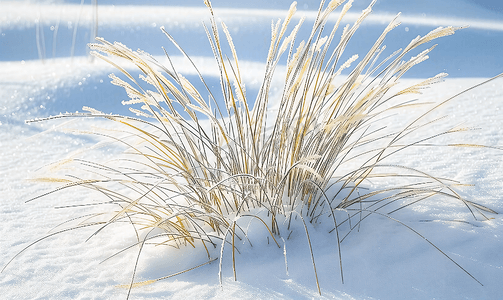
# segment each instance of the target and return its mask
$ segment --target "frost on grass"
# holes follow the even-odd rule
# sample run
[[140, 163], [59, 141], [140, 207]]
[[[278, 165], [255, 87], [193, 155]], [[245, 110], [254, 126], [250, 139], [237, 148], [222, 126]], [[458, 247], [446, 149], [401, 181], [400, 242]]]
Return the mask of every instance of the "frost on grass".
[[[67, 188], [84, 187], [100, 194], [107, 200], [101, 213], [83, 216], [77, 223], [48, 236], [83, 227], [94, 226], [96, 235], [118, 221], [132, 224], [137, 242], [129, 247], [138, 249], [138, 258], [146, 245], [168, 245], [176, 247], [204, 247], [208, 261], [188, 271], [219, 259], [221, 279], [224, 248], [230, 248], [234, 275], [236, 279], [235, 257], [238, 251], [237, 240], [248, 240], [243, 220], [254, 220], [251, 224], [265, 228], [272, 243], [283, 249], [287, 268], [286, 242], [293, 222], [301, 222], [312, 256], [306, 259], [312, 264], [318, 289], [321, 294], [307, 223], [316, 223], [323, 217], [331, 222], [330, 237], [337, 241], [341, 278], [343, 282], [343, 255], [339, 244], [369, 216], [379, 215], [400, 224], [435, 248], [476, 281], [472, 275], [421, 234], [391, 215], [398, 211], [430, 199], [450, 199], [465, 207], [477, 219], [485, 221], [493, 210], [463, 197], [455, 190], [461, 183], [403, 165], [390, 164], [388, 159], [413, 147], [430, 147], [435, 138], [469, 130], [455, 125], [432, 135], [429, 129], [443, 123], [443, 118], [430, 119], [429, 115], [452, 98], [437, 105], [412, 98], [447, 75], [442, 73], [408, 87], [400, 87], [399, 80], [409, 69], [426, 60], [435, 45], [420, 51], [419, 47], [438, 38], [454, 34], [458, 27], [441, 27], [414, 39], [406, 46], [383, 58], [385, 36], [399, 25], [398, 14], [384, 30], [367, 53], [352, 56], [341, 62], [345, 47], [372, 9], [374, 0], [355, 22], [339, 28], [352, 2], [336, 1], [322, 2], [310, 34], [302, 39], [297, 34], [305, 19], [300, 19], [297, 24], [290, 24], [297, 4], [292, 4], [285, 20], [272, 23], [271, 41], [261, 85], [256, 99], [249, 99], [232, 38], [224, 22], [218, 25], [210, 2], [204, 1], [210, 12], [210, 24], [204, 26], [220, 75], [220, 90], [210, 89], [198, 71], [200, 81], [205, 88], [198, 90], [192, 82], [177, 72], [166, 51], [166, 66], [141, 50], [133, 51], [122, 44], [98, 38], [98, 43], [90, 45], [94, 55], [112, 64], [127, 78], [128, 82], [112, 74], [112, 83], [125, 89], [131, 100], [123, 101], [137, 117], [105, 114], [94, 108], [84, 107], [85, 113], [65, 114], [44, 119], [69, 118], [105, 118], [120, 125], [120, 129], [78, 131], [82, 133], [99, 135], [127, 149], [121, 157], [104, 163], [75, 158], [68, 159], [55, 165], [56, 169], [71, 165], [87, 173], [86, 178], [72, 176], [44, 178], [39, 180], [65, 184], [42, 196]], [[286, 66], [280, 99], [271, 99], [271, 87], [277, 66], [286, 55]], [[421, 111], [415, 119], [399, 128], [387, 128], [381, 125], [381, 120]], [[125, 61], [134, 64], [142, 73], [138, 80], [119, 65]], [[135, 283], [133, 271], [131, 282], [124, 286], [130, 289], [179, 274]], [[198, 68], [165, 29], [160, 28], [166, 36], [193, 65]], [[378, 189], [365, 187], [370, 180], [389, 182]], [[467, 143], [451, 143], [451, 147], [472, 147]], [[273, 113], [268, 109], [275, 103], [278, 110]], [[334, 25], [328, 20], [333, 14], [336, 18]], [[350, 69], [349, 75], [341, 75], [342, 71]], [[226, 55], [225, 47], [230, 47], [230, 56]]]

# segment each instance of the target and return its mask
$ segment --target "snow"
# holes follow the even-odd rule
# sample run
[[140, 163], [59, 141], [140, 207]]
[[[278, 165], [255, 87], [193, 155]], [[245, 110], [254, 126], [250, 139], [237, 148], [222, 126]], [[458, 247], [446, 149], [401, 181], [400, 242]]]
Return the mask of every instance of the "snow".
[[[342, 285], [335, 236], [328, 233], [329, 223], [308, 224], [322, 295], [318, 295], [310, 253], [303, 225], [298, 221], [290, 238], [279, 242], [281, 249], [268, 239], [266, 230], [257, 229], [249, 232], [253, 247], [243, 243], [236, 258], [237, 282], [233, 278], [231, 254], [226, 248], [222, 267], [223, 289], [219, 286], [217, 262], [166, 280], [132, 290], [131, 299], [305, 299], [498, 299], [503, 292], [503, 218], [498, 214], [488, 221], [476, 221], [464, 207], [448, 201], [429, 201], [394, 216], [426, 237], [485, 285], [481, 286], [429, 244], [400, 224], [378, 216], [365, 220], [358, 232], [353, 232], [342, 244], [344, 281]], [[130, 114], [120, 103], [128, 98], [123, 90], [110, 84], [108, 74], [117, 71], [103, 62], [89, 60], [84, 46], [89, 40], [90, 6], [82, 10], [74, 58], [70, 57], [72, 33], [80, 8], [77, 1], [0, 1], [0, 204], [1, 235], [0, 268], [8, 263], [17, 253], [64, 221], [96, 210], [92, 207], [73, 209], [55, 207], [84, 202], [95, 195], [79, 189], [63, 191], [28, 203], [26, 201], [48, 190], [51, 186], [29, 181], [40, 168], [101, 141], [92, 136], [65, 134], [52, 129], [68, 127], [114, 126], [103, 120], [52, 121], [26, 125], [25, 120], [81, 110], [85, 104], [108, 113]], [[385, 41], [390, 50], [403, 47], [418, 34], [423, 35], [437, 26], [468, 24], [472, 26], [440, 41], [429, 60], [418, 66], [403, 82], [414, 83], [444, 71], [454, 76], [424, 92], [425, 99], [438, 102], [503, 71], [501, 44], [503, 37], [503, 14], [477, 5], [472, 1], [416, 1], [414, 6], [404, 6], [405, 1], [379, 0], [375, 10], [347, 49], [348, 55], [363, 54], [394, 14], [401, 10], [403, 24]], [[133, 243], [135, 238], [118, 225], [84, 242], [95, 230], [87, 228], [61, 234], [42, 241], [22, 253], [0, 275], [0, 294], [6, 299], [125, 299], [128, 290], [115, 287], [130, 281], [137, 252], [133, 249], [100, 264], [103, 260]], [[192, 57], [209, 84], [218, 88], [217, 74], [201, 21], [208, 23], [208, 15], [202, 1], [168, 2], [173, 7], [151, 6], [158, 1], [144, 1], [147, 5], [121, 5], [116, 1], [104, 1], [100, 3], [99, 36], [122, 42], [133, 49], [141, 48], [160, 58], [163, 45], [173, 55], [177, 71], [192, 80], [197, 75], [158, 29], [162, 24]], [[494, 149], [440, 147], [428, 151], [413, 149], [394, 158], [393, 163], [402, 164], [474, 185], [459, 189], [463, 196], [503, 213], [502, 189], [503, 151]], [[231, 2], [213, 0], [216, 13], [229, 27], [234, 40], [249, 93], [257, 93], [270, 37], [270, 21], [284, 16], [290, 1]], [[463, 141], [499, 147], [503, 146], [503, 80], [499, 79], [464, 94], [442, 107], [435, 116], [449, 115], [447, 124], [481, 128], [456, 137]], [[207, 257], [202, 248], [181, 250], [148, 248], [141, 255], [136, 280], [159, 278], [205, 262]], [[103, 146], [87, 153], [89, 158], [100, 161], [118, 155], [121, 150]], [[308, 29], [319, 1], [299, 1], [299, 7], [307, 17], [304, 27]], [[46, 54], [38, 55], [36, 39], [36, 26], [44, 30]], [[407, 120], [398, 118], [383, 120], [385, 126], [397, 126]], [[55, 24], [60, 24], [55, 51], [52, 59], [53, 34]], [[369, 1], [357, 0], [351, 12], [358, 13]], [[348, 15], [347, 23], [352, 22], [355, 15]], [[438, 143], [459, 141], [438, 139]], [[217, 258], [220, 249], [211, 253]], [[451, 220], [464, 220], [470, 223], [455, 222]], [[387, 184], [376, 180], [375, 185]]]

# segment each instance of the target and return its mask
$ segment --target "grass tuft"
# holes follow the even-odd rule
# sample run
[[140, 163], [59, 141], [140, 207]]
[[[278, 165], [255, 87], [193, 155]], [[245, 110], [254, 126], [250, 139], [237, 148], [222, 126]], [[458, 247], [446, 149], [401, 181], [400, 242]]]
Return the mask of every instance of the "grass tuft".
[[[289, 235], [291, 222], [301, 221], [305, 230], [318, 291], [321, 295], [307, 222], [316, 223], [324, 216], [330, 220], [337, 244], [341, 278], [343, 282], [343, 255], [340, 243], [370, 216], [382, 216], [405, 227], [432, 246], [476, 281], [480, 282], [424, 236], [391, 215], [425, 200], [454, 200], [468, 209], [475, 219], [488, 220], [486, 214], [497, 212], [463, 197], [455, 190], [461, 183], [406, 166], [392, 164], [389, 158], [410, 148], [432, 146], [435, 138], [464, 131], [469, 128], [454, 127], [424, 136], [445, 119], [427, 119], [438, 107], [454, 99], [457, 95], [439, 104], [413, 100], [409, 97], [442, 80], [447, 74], [442, 73], [405, 88], [398, 88], [400, 78], [411, 68], [427, 59], [434, 46], [420, 51], [419, 47], [438, 38], [454, 34], [460, 27], [440, 27], [411, 41], [407, 46], [382, 59], [386, 35], [399, 25], [398, 16], [394, 18], [363, 57], [354, 54], [346, 61], [341, 61], [346, 46], [364, 20], [371, 13], [374, 0], [353, 24], [339, 30], [339, 26], [353, 1], [343, 5], [332, 28], [327, 21], [345, 1], [322, 1], [310, 34], [302, 42], [297, 42], [299, 28], [303, 25], [304, 19], [291, 26], [297, 3], [292, 4], [285, 19], [272, 24], [271, 41], [261, 85], [256, 99], [249, 99], [232, 38], [225, 24], [218, 25], [210, 1], [204, 0], [210, 12], [210, 24], [204, 27], [217, 64], [220, 78], [220, 91], [212, 90], [198, 71], [204, 90], [198, 90], [193, 83], [176, 71], [166, 51], [167, 67], [145, 52], [131, 50], [119, 42], [111, 43], [99, 37], [90, 47], [93, 55], [114, 65], [130, 82], [110, 74], [113, 84], [125, 89], [131, 100], [123, 102], [136, 117], [105, 114], [94, 108], [84, 107], [85, 113], [69, 113], [27, 122], [35, 122], [61, 118], [106, 118], [123, 129], [79, 131], [104, 137], [127, 149], [122, 158], [103, 164], [74, 157], [61, 163], [88, 172], [89, 177], [43, 177], [39, 181], [65, 184], [35, 199], [66, 188], [83, 187], [102, 194], [108, 200], [99, 214], [83, 216], [78, 225], [52, 233], [48, 237], [66, 231], [89, 226], [97, 227], [94, 236], [117, 222], [126, 222], [132, 225], [137, 242], [126, 249], [139, 248], [135, 269], [144, 246], [153, 244], [177, 247], [203, 247], [208, 257], [207, 262], [186, 271], [220, 260], [219, 274], [221, 283], [224, 248], [231, 248], [234, 279], [238, 278], [234, 258], [239, 252], [237, 240], [250, 242], [242, 220], [266, 229], [270, 238], [284, 254], [287, 273], [285, 240]], [[380, 124], [382, 120], [422, 109], [423, 113], [399, 129], [387, 129]], [[276, 69], [286, 54], [286, 69], [280, 97], [271, 99], [271, 88]], [[172, 277], [185, 271], [157, 279], [135, 282], [135, 270], [130, 283], [122, 286], [129, 289]], [[140, 82], [122, 67], [122, 63], [132, 63], [141, 71]], [[160, 29], [197, 70], [191, 58], [165, 29]], [[370, 189], [364, 184], [381, 179], [398, 183]], [[450, 143], [451, 147], [485, 147], [468, 143]], [[230, 47], [230, 58], [222, 50], [225, 44]], [[271, 112], [271, 104], [277, 104], [277, 111]], [[340, 74], [349, 69], [349, 75]]]

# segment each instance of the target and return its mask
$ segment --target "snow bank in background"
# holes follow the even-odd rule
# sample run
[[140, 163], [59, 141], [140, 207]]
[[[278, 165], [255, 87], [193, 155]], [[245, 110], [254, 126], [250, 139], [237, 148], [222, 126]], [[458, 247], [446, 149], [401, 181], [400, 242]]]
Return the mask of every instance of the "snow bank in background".
[[[394, 9], [393, 4], [404, 9], [400, 19], [403, 24], [392, 32], [386, 42], [389, 52], [405, 47], [416, 35], [422, 35], [439, 26], [470, 26], [470, 27], [442, 40], [430, 57], [431, 64], [437, 66], [437, 70], [449, 73], [451, 77], [488, 77], [496, 75], [503, 67], [499, 41], [503, 40], [503, 16], [496, 14], [491, 14], [473, 5], [456, 1], [451, 10], [447, 10], [448, 3], [436, 1], [431, 7], [424, 3], [413, 9], [398, 3], [386, 5], [389, 0], [376, 5], [375, 10], [363, 24], [346, 49], [343, 61], [355, 53], [363, 55], [381, 33], [387, 23], [391, 21], [400, 10]], [[81, 6], [74, 4], [40, 4], [12, 2], [2, 2], [0, 13], [0, 61], [13, 61], [67, 57], [71, 55], [81, 56], [87, 53], [87, 44], [91, 41], [93, 21], [93, 8], [88, 5]], [[98, 8], [98, 35], [110, 41], [119, 41], [133, 49], [140, 48], [154, 55], [164, 55], [161, 46], [165, 46], [170, 54], [179, 54], [159, 30], [162, 25], [191, 56], [212, 56], [202, 24], [209, 21], [209, 12], [200, 0], [192, 6], [179, 7], [106, 5], [101, 2]], [[216, 7], [215, 14], [229, 26], [240, 59], [262, 63], [266, 57], [269, 45], [271, 19], [284, 18], [290, 1], [283, 1], [282, 9], [266, 9], [272, 5], [231, 8], [235, 3], [228, 3], [227, 7]], [[295, 16], [295, 23], [302, 15], [307, 18], [298, 36], [309, 36], [310, 24], [314, 21], [316, 6], [309, 4], [309, 9], [303, 9], [304, 5], [299, 2], [299, 10]], [[353, 7], [343, 21], [343, 25], [353, 23], [359, 13], [370, 1], [355, 1]], [[409, 72], [406, 76], [422, 78], [433, 76], [431, 68], [420, 65]], [[457, 12], [463, 8], [471, 14]], [[217, 4], [224, 6], [228, 2], [222, 1]], [[337, 12], [332, 16], [332, 21], [336, 20]]]
[[[168, 28], [179, 26], [188, 27], [200, 27], [202, 21], [208, 19], [208, 9], [202, 4], [198, 7], [171, 6], [167, 7], [157, 6], [132, 6], [98, 5], [98, 13], [100, 26], [148, 26], [157, 27], [162, 24]], [[32, 27], [38, 22], [46, 26], [50, 26], [57, 22], [64, 24], [70, 24], [79, 19], [82, 24], [92, 24], [94, 9], [89, 5], [82, 6], [74, 4], [44, 5], [35, 6], [27, 3], [12, 3], [8, 2], [3, 4], [0, 13], [0, 29]], [[448, 26], [461, 26], [469, 24], [471, 28], [477, 29], [503, 31], [503, 20], [489, 19], [431, 16], [411, 13], [402, 15], [401, 21], [405, 25]], [[245, 9], [227, 8], [216, 8], [217, 15], [229, 25], [243, 25], [264, 22], [268, 24], [272, 20], [285, 17], [287, 10], [249, 8]], [[366, 24], [387, 24], [397, 13], [375, 12], [366, 20]], [[304, 15], [307, 21], [313, 22], [316, 18], [317, 10], [300, 11], [293, 19], [299, 19]], [[352, 9], [345, 18], [346, 22], [354, 23], [361, 13], [356, 9]], [[335, 22], [339, 15], [335, 14], [331, 18]], [[190, 14], [186, 13], [190, 10]]]

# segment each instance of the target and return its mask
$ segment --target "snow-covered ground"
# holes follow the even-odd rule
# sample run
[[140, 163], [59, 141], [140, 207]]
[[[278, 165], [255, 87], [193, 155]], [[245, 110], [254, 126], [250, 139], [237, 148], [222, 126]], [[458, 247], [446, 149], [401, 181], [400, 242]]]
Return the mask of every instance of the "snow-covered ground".
[[[98, 142], [96, 137], [66, 134], [50, 130], [64, 123], [55, 121], [26, 125], [24, 120], [80, 110], [86, 105], [108, 112], [130, 114], [120, 103], [128, 97], [122, 89], [110, 84], [108, 74], [117, 71], [103, 62], [91, 61], [85, 54], [93, 17], [90, 3], [81, 10], [78, 0], [68, 1], [0, 1], [0, 246], [0, 269], [22, 249], [64, 221], [94, 211], [92, 207], [77, 209], [54, 208], [78, 203], [96, 196], [80, 189], [64, 191], [28, 203], [24, 202], [52, 187], [28, 181], [38, 169]], [[384, 218], [369, 218], [341, 245], [345, 280], [341, 284], [336, 242], [323, 224], [309, 227], [323, 299], [497, 299], [503, 296], [503, 218], [499, 215], [489, 215], [495, 219], [482, 222], [473, 219], [466, 208], [449, 202], [424, 202], [396, 217], [422, 234], [485, 285], [481, 286], [426, 242], [401, 225]], [[455, 77], [433, 87], [424, 94], [425, 99], [438, 102], [503, 71], [503, 12], [497, 3], [462, 0], [417, 1], [379, 0], [372, 16], [366, 21], [348, 47], [346, 53], [363, 55], [396, 12], [401, 11], [403, 24], [385, 40], [389, 51], [406, 46], [411, 39], [438, 26], [453, 25], [472, 25], [452, 36], [440, 39], [429, 60], [416, 67], [403, 82], [412, 83], [444, 71]], [[16, 258], [0, 275], [0, 294], [3, 299], [124, 299], [128, 291], [115, 286], [130, 282], [137, 251], [129, 251], [103, 263], [98, 263], [135, 241], [118, 227], [84, 242], [94, 228], [64, 233], [40, 242]], [[270, 299], [301, 299], [318, 297], [309, 250], [303, 229], [299, 227], [286, 242], [288, 273], [282, 249], [268, 243], [263, 232], [251, 232], [253, 247], [242, 245], [237, 260], [237, 281], [233, 280], [230, 253], [224, 252], [223, 289], [218, 284], [218, 264], [214, 263], [167, 280], [133, 290], [131, 299]], [[195, 71], [185, 64], [158, 28], [164, 26], [194, 60], [211, 85], [218, 86], [215, 67], [201, 22], [208, 22], [208, 13], [202, 1], [143, 1], [144, 5], [132, 6], [135, 1], [111, 1], [99, 0], [99, 35], [111, 41], [119, 41], [134, 49], [140, 48], [158, 56], [162, 55], [162, 45], [175, 56], [176, 69], [190, 79], [196, 78]], [[441, 148], [428, 151], [413, 149], [394, 158], [395, 162], [474, 185], [459, 189], [463, 196], [503, 213], [502, 150]], [[283, 18], [290, 1], [214, 1], [215, 12], [229, 27], [235, 43], [249, 94], [257, 93], [269, 42], [271, 19]], [[455, 137], [464, 142], [503, 147], [503, 80], [499, 79], [462, 95], [437, 112], [438, 116], [449, 114], [446, 122], [480, 128]], [[199, 249], [156, 249], [142, 253], [136, 280], [153, 279], [175, 273], [205, 261], [205, 254]], [[299, 38], [308, 31], [319, 1], [299, 1], [299, 16], [305, 14], [307, 19]], [[119, 150], [103, 147], [86, 154], [95, 160], [104, 160], [118, 154]], [[80, 128], [111, 125], [101, 120], [74, 120], [63, 127]], [[346, 23], [350, 23], [370, 1], [356, 0]], [[70, 57], [73, 33], [78, 20], [74, 57]], [[390, 127], [405, 120], [400, 117], [383, 121]], [[464, 220], [470, 223], [455, 222], [451, 220]]]

